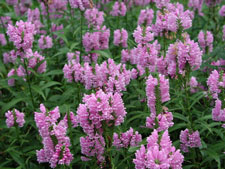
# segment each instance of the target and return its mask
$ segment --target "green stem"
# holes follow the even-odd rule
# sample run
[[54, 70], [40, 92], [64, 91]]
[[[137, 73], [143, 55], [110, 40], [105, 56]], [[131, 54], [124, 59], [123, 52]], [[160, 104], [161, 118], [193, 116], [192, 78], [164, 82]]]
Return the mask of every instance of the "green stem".
[[28, 73], [28, 69], [26, 59], [24, 59], [24, 65], [26, 73], [26, 77], [28, 85], [29, 91], [31, 98], [33, 108], [35, 108], [35, 102], [34, 104], [33, 94], [31, 88], [30, 79]]

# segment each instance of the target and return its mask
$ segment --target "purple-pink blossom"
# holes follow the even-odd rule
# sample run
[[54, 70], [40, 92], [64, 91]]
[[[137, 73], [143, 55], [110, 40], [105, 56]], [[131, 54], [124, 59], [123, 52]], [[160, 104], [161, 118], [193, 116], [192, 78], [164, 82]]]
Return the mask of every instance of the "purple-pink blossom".
[[159, 168], [170, 169], [168, 168], [177, 169], [181, 169], [184, 158], [182, 154], [181, 155], [180, 150], [176, 150], [174, 146], [172, 146], [172, 142], [170, 140], [169, 133], [168, 135], [168, 130], [164, 131], [164, 132], [161, 137], [159, 135], [157, 131], [158, 130], [154, 130], [151, 135], [147, 139], [147, 148], [143, 145], [142, 144], [140, 150], [137, 150], [135, 154], [136, 159], [133, 159], [134, 164], [136, 169], [151, 168], [149, 169], [155, 168]]
[[[173, 77], [177, 76], [176, 75], [176, 73], [182, 74], [185, 72], [185, 68], [187, 63], [189, 64], [192, 70], [196, 70], [200, 68], [202, 61], [202, 52], [199, 47], [198, 44], [188, 38], [187, 38], [185, 42], [184, 43], [180, 41], [175, 43], [176, 44], [170, 44], [170, 45], [167, 52], [166, 59], [168, 67], [168, 74]], [[178, 67], [178, 71], [177, 73], [177, 69]]]
[[124, 91], [126, 90], [126, 86], [130, 83], [131, 78], [135, 78], [136, 76], [132, 73], [136, 73], [129, 70], [127, 70], [125, 64], [115, 64], [114, 60], [110, 59], [109, 58], [107, 62], [105, 61], [101, 64], [96, 64], [93, 68], [89, 63], [85, 62], [83, 67], [80, 63], [78, 63], [74, 60], [68, 61], [68, 64], [65, 65], [63, 69], [64, 75], [68, 82], [80, 82], [84, 84], [86, 89], [97, 88], [99, 87], [108, 92], [119, 92]]
[[147, 28], [139, 26], [138, 26], [134, 32], [133, 35], [135, 39], [135, 42], [139, 44], [148, 44], [146, 43], [150, 42], [154, 40], [154, 33], [152, 33], [152, 28], [149, 26], [145, 27]]
[[34, 39], [34, 35], [36, 34], [35, 27], [35, 25], [29, 22], [25, 22], [21, 20], [19, 21], [17, 21], [15, 26], [9, 24], [8, 27], [7, 33], [9, 37], [9, 40], [13, 42], [17, 49], [22, 49], [26, 51], [28, 49], [32, 48], [33, 43]]
[[182, 143], [181, 146], [181, 150], [184, 152], [189, 152], [188, 148], [200, 147], [201, 145], [201, 141], [200, 136], [198, 131], [189, 131], [189, 129], [185, 129], [184, 131], [182, 130], [180, 134], [180, 142]]
[[0, 42], [1, 46], [5, 46], [7, 43], [6, 39], [4, 34], [0, 33]]
[[113, 146], [117, 147], [118, 148], [123, 148], [121, 147], [128, 148], [130, 145], [131, 147], [138, 146], [138, 144], [142, 141], [142, 137], [141, 134], [138, 133], [138, 131], [134, 132], [133, 128], [130, 128], [129, 130], [123, 133], [122, 133], [119, 135], [116, 133], [113, 134]]
[[44, 105], [42, 103], [40, 106], [40, 112], [36, 112], [34, 113], [34, 117], [39, 133], [42, 138], [42, 140], [43, 148], [39, 150], [36, 151], [37, 157], [38, 162], [40, 163], [49, 162], [51, 167], [51, 168], [55, 168], [58, 164], [62, 165], [64, 164], [69, 165], [73, 159], [73, 155], [71, 153], [69, 148], [70, 146], [70, 137], [66, 136], [68, 125], [67, 118], [62, 119], [59, 123], [58, 120], [60, 117], [60, 112], [58, 107], [50, 111], [47, 111]]
[[38, 42], [40, 49], [47, 49], [52, 48], [53, 45], [52, 38], [48, 36], [41, 35], [40, 40], [39, 38]]
[[93, 9], [87, 9], [84, 14], [84, 15], [88, 22], [88, 26], [91, 27], [92, 27], [92, 26], [96, 28], [97, 27], [101, 26], [103, 24], [104, 20], [104, 12], [100, 11], [96, 8], [91, 8]]
[[23, 112], [21, 112], [16, 109], [15, 109], [11, 111], [10, 110], [7, 112], [5, 114], [7, 127], [9, 128], [13, 126], [15, 123], [16, 122], [19, 127], [23, 127], [24, 123], [25, 123], [24, 116], [25, 116]]
[[113, 93], [104, 93], [101, 89], [94, 94], [89, 95], [85, 95], [83, 99], [84, 104], [80, 104], [77, 111], [77, 119], [84, 132], [88, 134], [93, 136], [97, 130], [100, 134], [102, 131], [102, 122], [104, 122], [109, 126], [115, 125], [116, 126], [120, 125], [124, 120], [124, 116], [125, 117], [127, 113], [124, 106], [123, 101], [119, 93], [111, 94]]
[[91, 5], [89, 1], [90, 0], [69, 0], [69, 2], [72, 8], [78, 8], [82, 11], [83, 11], [88, 8], [90, 8], [90, 4]]
[[124, 2], [120, 2], [116, 1], [113, 6], [112, 9], [113, 10], [109, 13], [113, 16], [125, 16], [126, 14], [127, 9], [125, 3]]
[[105, 27], [107, 26], [104, 26], [100, 29], [99, 29], [96, 31], [92, 33], [88, 32], [87, 33], [83, 35], [83, 41], [82, 39], [83, 45], [84, 47], [86, 52], [90, 52], [92, 50], [99, 50], [108, 49], [110, 33], [110, 30]]
[[152, 24], [152, 21], [154, 17], [154, 11], [151, 9], [145, 9], [141, 10], [138, 20], [138, 25], [142, 25], [143, 24], [149, 26]]
[[212, 52], [213, 48], [213, 38], [214, 40], [213, 35], [210, 31], [208, 31], [205, 33], [202, 31], [201, 31], [198, 36], [198, 41], [200, 45], [203, 50], [204, 54], [205, 53], [207, 49], [209, 52]]
[[225, 120], [225, 107], [223, 110], [222, 108], [222, 104], [221, 100], [217, 99], [215, 102], [215, 106], [212, 110], [212, 119], [215, 121], [220, 121], [224, 122]]
[[115, 30], [114, 33], [114, 40], [113, 42], [115, 46], [123, 45], [121, 46], [125, 48], [127, 47], [127, 44], [128, 34], [126, 30], [122, 28], [121, 30], [119, 29]]

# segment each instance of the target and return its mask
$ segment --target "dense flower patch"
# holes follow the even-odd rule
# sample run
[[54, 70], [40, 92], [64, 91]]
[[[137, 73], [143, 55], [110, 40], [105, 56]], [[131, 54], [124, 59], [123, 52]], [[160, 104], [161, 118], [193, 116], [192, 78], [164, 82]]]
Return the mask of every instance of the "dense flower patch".
[[104, 0], [1, 0], [0, 5], [0, 131], [0, 168], [6, 169], [13, 168], [33, 169], [56, 168], [92, 168], [117, 169], [121, 168], [156, 169], [223, 168], [225, 164], [225, 59], [225, 2], [220, 0]]

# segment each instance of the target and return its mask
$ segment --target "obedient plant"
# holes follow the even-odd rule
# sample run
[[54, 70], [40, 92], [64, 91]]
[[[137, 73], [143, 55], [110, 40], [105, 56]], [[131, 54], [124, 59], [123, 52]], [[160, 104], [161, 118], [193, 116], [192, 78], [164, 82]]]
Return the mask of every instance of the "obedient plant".
[[122, 28], [121, 30], [118, 29], [114, 31], [114, 40], [113, 42], [115, 46], [123, 45], [121, 46], [124, 48], [125, 48], [129, 45], [127, 45], [128, 34], [126, 30]]
[[188, 5], [191, 9], [192, 7], [194, 11], [198, 10], [198, 14], [202, 16], [203, 16], [202, 10], [203, 0], [189, 0]]
[[59, 123], [58, 121], [61, 115], [58, 107], [48, 112], [43, 104], [40, 105], [40, 111], [42, 112], [36, 112], [34, 113], [34, 117], [39, 133], [42, 138], [42, 140], [43, 148], [39, 150], [36, 151], [38, 163], [42, 163], [46, 162], [50, 163], [51, 168], [55, 168], [58, 164], [62, 165], [64, 164], [69, 165], [73, 159], [73, 155], [71, 153], [69, 148], [70, 146], [70, 137], [66, 136], [68, 125], [67, 118], [62, 119]]
[[196, 70], [200, 68], [202, 61], [202, 52], [199, 47], [197, 43], [196, 43], [192, 40], [188, 38], [184, 41], [186, 42], [179, 41], [174, 44], [170, 44], [170, 45], [167, 52], [166, 58], [168, 67], [167, 66], [168, 73], [170, 76], [175, 77], [176, 75], [185, 73], [186, 66], [187, 64], [190, 66], [191, 70]]
[[125, 3], [123, 2], [115, 2], [112, 8], [112, 11], [109, 13], [113, 16], [125, 16], [126, 14], [127, 9]]
[[169, 83], [168, 79], [165, 79], [165, 76], [160, 74], [157, 78], [155, 78], [151, 75], [149, 75], [148, 79], [146, 82], [146, 91], [148, 107], [150, 108], [150, 111], [151, 113], [149, 117], [147, 117], [146, 122], [146, 127], [150, 128], [154, 128], [160, 131], [166, 130], [174, 124], [172, 121], [173, 120], [173, 116], [171, 112], [168, 112], [168, 110], [164, 108], [163, 109], [162, 103], [163, 103], [170, 100], [169, 87]]
[[133, 160], [136, 169], [143, 169], [147, 168], [151, 169], [156, 168], [162, 169], [160, 168], [167, 169], [171, 168], [174, 169], [181, 169], [184, 158], [179, 149], [178, 150], [173, 146], [171, 141], [167, 130], [162, 133], [157, 132], [157, 130], [154, 130], [151, 135], [147, 139], [147, 147], [143, 146], [142, 144], [140, 150], [136, 150], [135, 157], [137, 157]]
[[201, 146], [201, 142], [199, 132], [197, 131], [191, 131], [187, 129], [183, 130], [185, 131], [181, 131], [180, 136], [180, 142], [182, 143], [181, 146], [181, 150], [184, 152], [189, 152], [189, 149], [188, 148], [200, 147]]
[[24, 113], [19, 111], [20, 110], [15, 109], [11, 111], [10, 110], [7, 112], [5, 114], [7, 127], [9, 128], [15, 125], [15, 121], [16, 123], [16, 125], [20, 126], [18, 127], [23, 127], [24, 123], [25, 123], [24, 116], [25, 116]]
[[97, 10], [99, 9], [94, 8], [92, 9], [87, 9], [84, 14], [84, 15], [88, 22], [88, 26], [91, 27], [95, 27], [93, 28], [99, 27], [103, 24], [104, 20], [104, 12]]
[[138, 25], [143, 25], [141, 24], [148, 26], [150, 26], [152, 23], [152, 21], [154, 17], [154, 11], [151, 9], [146, 9], [144, 10], [145, 9], [141, 10], [138, 20]]
[[212, 52], [213, 50], [213, 36], [211, 32], [209, 31], [208, 30], [205, 34], [203, 31], [201, 31], [198, 36], [198, 41], [200, 45], [200, 46], [202, 49], [204, 53]]
[[[110, 165], [111, 161], [112, 160], [109, 154], [109, 150], [105, 149], [112, 147], [112, 134], [114, 127], [119, 125], [124, 122], [124, 119], [127, 113], [124, 106], [123, 101], [119, 93], [104, 93], [101, 89], [94, 94], [89, 95], [85, 95], [83, 99], [84, 104], [80, 104], [77, 111], [77, 120], [79, 124], [87, 135], [86, 137], [80, 137], [80, 141], [82, 152], [85, 156], [81, 159], [85, 161], [92, 159], [90, 157], [97, 157], [97, 163], [101, 166]], [[104, 152], [106, 157], [103, 156]]]
[[34, 39], [34, 36], [36, 33], [34, 24], [33, 24], [29, 22], [25, 22], [21, 20], [21, 21], [16, 22], [16, 24], [15, 26], [11, 25], [8, 25], [8, 29], [7, 33], [9, 37], [9, 40], [12, 41], [17, 49], [20, 50], [26, 51], [28, 49], [32, 48], [33, 43]]
[[[221, 168], [225, 166], [224, 154], [225, 114], [225, 64], [224, 55], [225, 27], [224, 23], [225, 9], [224, 2], [220, 0], [189, 0], [183, 1], [155, 0], [17, 0], [0, 0], [0, 113], [0, 132], [0, 168], [100, 168], [104, 169], [129, 168], [146, 169]], [[49, 106], [50, 111], [44, 105]], [[40, 105], [40, 109], [35, 106]]]
[[125, 65], [123, 64], [116, 65], [114, 61], [111, 59], [107, 59], [109, 60], [104, 62], [100, 65], [96, 64], [93, 68], [89, 63], [85, 62], [83, 67], [80, 63], [78, 63], [74, 60], [69, 60], [67, 64], [63, 67], [64, 76], [68, 81], [69, 82], [80, 82], [84, 84], [86, 89], [97, 88], [99, 87], [108, 92], [118, 92], [125, 91], [126, 89], [126, 85], [130, 84], [130, 80], [136, 78], [137, 73], [135, 69], [131, 70], [132, 71], [126, 69]]
[[115, 148], [120, 148], [125, 147], [123, 148], [132, 147], [138, 146], [138, 144], [142, 141], [142, 137], [141, 134], [140, 134], [136, 131], [135, 133], [133, 129], [134, 128], [130, 128], [129, 130], [124, 133], [122, 133], [119, 135], [116, 133], [113, 134], [113, 146], [117, 147]]

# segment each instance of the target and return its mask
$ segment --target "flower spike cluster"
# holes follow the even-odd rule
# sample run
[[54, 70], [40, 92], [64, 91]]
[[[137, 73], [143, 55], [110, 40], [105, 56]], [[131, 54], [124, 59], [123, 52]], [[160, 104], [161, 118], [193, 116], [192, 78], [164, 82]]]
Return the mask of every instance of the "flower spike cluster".
[[193, 131], [191, 132], [187, 129], [183, 130], [185, 131], [181, 131], [180, 136], [180, 142], [182, 143], [181, 146], [181, 150], [184, 152], [189, 152], [189, 151], [188, 147], [192, 148], [196, 147], [200, 147], [201, 146], [201, 142], [199, 132], [197, 131], [193, 132]]
[[113, 10], [109, 13], [113, 16], [125, 16], [127, 11], [127, 10], [126, 6], [124, 2], [118, 2], [116, 1], [113, 6], [112, 9]]
[[[31, 71], [26, 72], [26, 67], [25, 69], [24, 64], [27, 60], [27, 68], [30, 68], [36, 71], [36, 72], [41, 74], [42, 73], [46, 71], [46, 61], [45, 61], [43, 56], [40, 55], [37, 51], [33, 53], [31, 49], [29, 49], [24, 53], [20, 54], [20, 52], [16, 52], [12, 51], [8, 54], [4, 54], [4, 61], [6, 62], [10, 62], [14, 63], [19, 54], [19, 56], [23, 56], [20, 60], [22, 64], [18, 65], [17, 64], [18, 68], [16, 69], [14, 68], [9, 71], [8, 76], [9, 77], [14, 76], [12, 75], [17, 75], [17, 76], [25, 78], [28, 72], [28, 75], [32, 73]], [[14, 86], [15, 84], [15, 79], [11, 78], [13, 79], [9, 79], [8, 82], [9, 86]]]
[[198, 36], [198, 41], [200, 45], [200, 46], [203, 50], [203, 51], [205, 54], [207, 50], [210, 52], [214, 51], [213, 50], [213, 34], [209, 31], [208, 30], [205, 34], [203, 31], [201, 31]]
[[221, 93], [221, 89], [224, 89], [225, 87], [225, 75], [223, 72], [222, 76], [219, 74], [217, 70], [213, 70], [208, 78], [207, 83], [207, 84], [209, 88], [209, 90], [212, 95], [214, 99], [217, 99], [219, 94]]
[[30, 22], [25, 22], [21, 20], [22, 21], [17, 21], [15, 26], [11, 25], [8, 25], [8, 28], [7, 33], [9, 37], [9, 40], [13, 42], [17, 49], [23, 50], [26, 51], [28, 49], [32, 48], [33, 43], [34, 39], [34, 35], [36, 34], [35, 27], [35, 25]]
[[101, 27], [103, 28], [98, 28], [97, 31], [96, 31], [92, 33], [88, 32], [83, 36], [83, 41], [82, 39], [83, 45], [84, 47], [86, 52], [90, 52], [92, 50], [101, 50], [108, 49], [110, 33], [110, 30], [106, 28], [106, 26]]
[[141, 10], [138, 20], [138, 25], [143, 25], [141, 24], [148, 26], [150, 26], [152, 23], [152, 21], [154, 17], [154, 11], [151, 9], [144, 9], [142, 10]]
[[179, 41], [174, 44], [170, 44], [170, 45], [167, 52], [166, 59], [168, 67], [167, 66], [168, 72], [168, 73], [171, 77], [175, 77], [177, 73], [181, 74], [185, 73], [185, 70], [186, 64], [189, 64], [192, 70], [196, 70], [200, 68], [202, 61], [202, 52], [199, 47], [198, 44], [188, 38], [183, 42]]
[[140, 149], [136, 151], [135, 156], [136, 157], [133, 161], [136, 169], [146, 169], [144, 168], [155, 169], [181, 169], [184, 158], [182, 154], [181, 155], [180, 150], [176, 150], [174, 146], [172, 146], [172, 142], [170, 140], [169, 133], [168, 135], [168, 130], [164, 131], [162, 135], [155, 130], [154, 130], [151, 135], [147, 139], [147, 146], [146, 148], [143, 144]]
[[124, 48], [125, 48], [129, 45], [127, 45], [128, 34], [126, 30], [122, 28], [121, 30], [119, 29], [115, 30], [114, 33], [114, 40], [113, 42], [115, 46], [123, 45], [121, 46]]
[[101, 65], [97, 64], [93, 67], [90, 66], [89, 63], [84, 63], [84, 67], [79, 63], [78, 63], [74, 60], [68, 61], [70, 62], [63, 67], [64, 76], [68, 81], [69, 82], [75, 81], [76, 82], [80, 82], [84, 84], [86, 89], [97, 88], [99, 87], [103, 89], [108, 92], [118, 92], [125, 91], [126, 89], [126, 84], [127, 86], [130, 82], [131, 77], [132, 78], [136, 78], [136, 72], [134, 68], [132, 71], [126, 69], [125, 64], [121, 64], [117, 65], [115, 63], [112, 59], [108, 59], [108, 61], [103, 62]]
[[88, 22], [88, 26], [91, 27], [93, 26], [94, 28], [99, 27], [103, 24], [104, 20], [104, 12], [102, 12], [95, 8], [91, 9], [87, 9], [84, 14], [84, 15]]
[[81, 137], [80, 140], [82, 154], [86, 155], [81, 160], [88, 161], [92, 157], [96, 157], [99, 163], [103, 163], [105, 159], [103, 155], [105, 147], [104, 133], [105, 128], [109, 128], [120, 125], [124, 120], [127, 113], [124, 106], [123, 101], [119, 93], [111, 94], [113, 93], [104, 93], [101, 89], [94, 94], [84, 96], [83, 99], [84, 104], [80, 104], [78, 108], [76, 118], [78, 123], [82, 128], [87, 135], [86, 137]]
[[16, 109], [14, 109], [14, 110], [6, 112], [5, 114], [7, 127], [10, 128], [13, 126], [14, 126], [15, 122], [17, 123], [19, 127], [23, 127], [24, 123], [25, 123], [24, 116], [25, 116], [23, 112], [21, 112]]
[[35, 112], [34, 114], [34, 118], [39, 131], [40, 135], [42, 138], [42, 142], [44, 147], [40, 150], [36, 150], [37, 158], [38, 162], [40, 163], [49, 162], [51, 167], [51, 168], [55, 168], [58, 164], [62, 165], [64, 164], [69, 165], [73, 159], [73, 155], [71, 153], [69, 148], [70, 146], [70, 139], [66, 134], [68, 126], [67, 125], [67, 118], [62, 119], [59, 123], [58, 120], [60, 116], [59, 108], [57, 106], [55, 109], [48, 112], [43, 104], [40, 105], [40, 111], [42, 112]]
[[166, 109], [164, 111], [161, 104], [169, 100], [170, 100], [169, 89], [169, 80], [164, 78], [166, 77], [165, 76], [160, 74], [158, 79], [153, 77], [152, 75], [149, 75], [148, 79], [146, 82], [146, 93], [148, 101], [148, 106], [150, 109], [151, 113], [150, 117], [147, 117], [146, 122], [146, 126], [149, 128], [155, 128], [159, 131], [167, 130], [169, 127], [173, 126], [174, 123], [172, 122], [173, 118], [173, 116], [171, 112], [167, 112], [169, 111]]
[[113, 146], [115, 146], [117, 148], [122, 148], [122, 147], [126, 148], [130, 146], [133, 147], [138, 146], [138, 144], [142, 141], [142, 137], [141, 134], [138, 133], [138, 131], [134, 132], [133, 128], [130, 128], [129, 130], [123, 133], [122, 133], [119, 135], [116, 133], [113, 134]]

